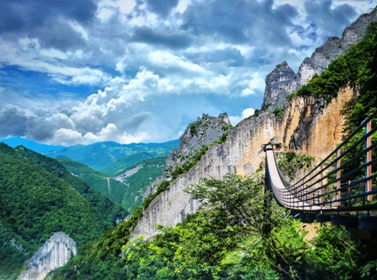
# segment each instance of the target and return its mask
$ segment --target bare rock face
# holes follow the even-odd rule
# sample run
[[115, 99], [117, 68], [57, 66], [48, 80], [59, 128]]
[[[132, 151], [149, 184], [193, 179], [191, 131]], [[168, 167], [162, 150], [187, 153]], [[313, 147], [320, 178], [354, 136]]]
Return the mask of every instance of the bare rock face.
[[49, 272], [60, 267], [61, 267], [67, 263], [71, 256], [76, 255], [77, 249], [76, 242], [63, 232], [58, 232], [53, 234], [49, 240], [36, 252], [32, 258], [28, 261], [26, 269], [22, 272], [18, 279], [21, 280], [40, 280], [44, 279]]
[[169, 181], [171, 179], [169, 175], [175, 168], [178, 164], [182, 164], [188, 161], [191, 161], [193, 156], [205, 145], [208, 145], [217, 140], [227, 131], [230, 129], [231, 125], [227, 113], [221, 113], [217, 118], [204, 114], [195, 121], [188, 125], [186, 129], [180, 138], [179, 151], [176, 148], [167, 158], [166, 169], [162, 176], [157, 179], [151, 186], [147, 188], [143, 196], [143, 200], [150, 194], [156, 191], [158, 184], [165, 180]]
[[320, 74], [329, 66], [330, 62], [336, 59], [347, 51], [351, 45], [361, 40], [365, 34], [370, 23], [373, 22], [377, 22], [377, 7], [371, 13], [361, 15], [357, 20], [343, 31], [342, 38], [334, 37], [329, 37], [328, 39], [321, 47], [317, 48], [310, 58], [305, 58], [299, 69], [297, 74], [295, 74], [285, 61], [281, 64], [277, 65], [275, 69], [266, 77], [266, 85], [263, 105], [262, 106], [262, 110], [272, 112], [277, 106], [282, 107], [285, 105], [286, 97], [290, 94], [297, 91], [301, 86], [306, 84], [312, 78], [314, 74]]
[[287, 95], [295, 91], [297, 87], [297, 76], [294, 72], [288, 65], [286, 61], [281, 64], [277, 65], [275, 69], [265, 78], [266, 83], [265, 94], [264, 102], [262, 108], [266, 110], [271, 111], [278, 106], [282, 108], [285, 104]]

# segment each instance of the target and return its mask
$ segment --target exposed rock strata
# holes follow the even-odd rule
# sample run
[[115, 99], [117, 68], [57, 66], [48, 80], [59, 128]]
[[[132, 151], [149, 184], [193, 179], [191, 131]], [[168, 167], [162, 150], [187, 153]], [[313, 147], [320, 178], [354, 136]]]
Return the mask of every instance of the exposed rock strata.
[[28, 261], [26, 269], [22, 272], [18, 279], [21, 280], [40, 280], [44, 279], [49, 272], [57, 268], [61, 267], [67, 263], [71, 256], [76, 255], [77, 249], [76, 242], [63, 232], [58, 232], [53, 234], [49, 240], [45, 242], [43, 246], [36, 252], [32, 258]]

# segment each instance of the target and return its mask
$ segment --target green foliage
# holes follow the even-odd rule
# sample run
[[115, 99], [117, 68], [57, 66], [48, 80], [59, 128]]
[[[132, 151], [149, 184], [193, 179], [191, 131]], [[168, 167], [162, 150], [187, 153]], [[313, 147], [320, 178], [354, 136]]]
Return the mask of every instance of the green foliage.
[[197, 135], [196, 134], [198, 130], [198, 129], [195, 124], [196, 123], [192, 123], [190, 126], [190, 132], [191, 136]]
[[278, 106], [274, 109], [273, 113], [277, 116], [280, 116], [284, 111], [285, 108], [280, 106]]
[[293, 183], [293, 181], [296, 177], [298, 171], [303, 170], [305, 174], [306, 173], [312, 165], [315, 159], [314, 157], [308, 155], [295, 153], [296, 152], [281, 152], [277, 153], [277, 160], [278, 166], [280, 170], [287, 180]]
[[127, 190], [127, 186], [120, 182], [110, 178], [109, 175], [99, 171], [97, 171], [81, 163], [73, 161], [61, 161], [61, 164], [76, 176], [84, 180], [88, 184], [90, 188], [102, 194], [107, 197], [113, 202], [122, 205], [126, 210], [129, 206], [121, 204], [123, 197]]
[[273, 105], [274, 104], [268, 103], [265, 104], [264, 103], [260, 110], [261, 112], [266, 111], [269, 107]]
[[122, 204], [127, 206], [130, 213], [132, 213], [136, 207], [142, 206], [142, 198], [146, 188], [162, 174], [166, 165], [166, 157], [162, 157], [158, 158], [154, 158], [142, 161], [126, 169], [119, 172], [121, 174], [138, 166], [142, 167], [135, 173], [125, 179], [127, 187], [126, 193], [123, 195]]
[[[7, 145], [0, 143], [0, 228], [1, 264], [0, 275], [4, 274], [9, 276], [10, 271], [16, 272], [20, 269], [25, 258], [29, 258], [55, 232], [63, 231], [71, 237], [80, 245], [97, 240], [106, 227], [105, 222], [100, 216], [78, 192], [57, 177], [46, 171], [40, 166], [18, 154]], [[12, 243], [18, 245], [10, 248]], [[15, 247], [19, 252], [15, 251]]]
[[65, 182], [76, 190], [88, 201], [105, 221], [108, 227], [116, 225], [116, 219], [121, 219], [127, 216], [128, 212], [120, 205], [116, 204], [100, 193], [92, 189], [81, 179], [72, 175], [61, 163], [56, 160], [37, 153], [24, 147], [20, 146], [13, 149], [19, 154], [37, 164], [47, 171]]

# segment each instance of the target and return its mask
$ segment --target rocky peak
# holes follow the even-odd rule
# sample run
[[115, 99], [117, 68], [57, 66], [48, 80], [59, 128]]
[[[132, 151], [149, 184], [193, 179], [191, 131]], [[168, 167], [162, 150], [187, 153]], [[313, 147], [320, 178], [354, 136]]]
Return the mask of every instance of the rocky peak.
[[186, 129], [180, 138], [179, 151], [175, 148], [172, 153], [168, 156], [165, 170], [161, 177], [160, 177], [147, 188], [143, 198], [147, 197], [151, 193], [155, 191], [158, 184], [165, 180], [170, 180], [169, 174], [175, 169], [177, 165], [182, 164], [186, 162], [190, 162], [196, 154], [204, 145], [208, 145], [220, 139], [220, 138], [225, 132], [231, 128], [231, 124], [227, 113], [221, 113], [218, 117], [214, 117], [204, 114], [195, 121], [188, 125]]
[[329, 37], [321, 47], [317, 48], [310, 58], [305, 58], [305, 59], [300, 66], [297, 74], [295, 74], [285, 61], [281, 64], [277, 65], [275, 69], [266, 77], [266, 85], [264, 99], [262, 106], [262, 111], [273, 111], [277, 106], [281, 107], [285, 105], [287, 95], [288, 95], [298, 90], [301, 86], [306, 84], [312, 78], [314, 74], [321, 74], [328, 66], [331, 62], [346, 52], [351, 45], [361, 40], [364, 36], [370, 23], [377, 22], [377, 6], [371, 13], [361, 15], [357, 20], [343, 31], [342, 38], [334, 37]]
[[296, 82], [297, 76], [294, 72], [288, 65], [289, 64], [285, 61], [280, 64], [276, 66], [274, 70], [265, 78], [266, 85], [264, 99], [262, 106], [262, 110], [272, 111], [275, 107], [280, 106], [285, 106], [286, 96], [292, 92], [296, 90]]

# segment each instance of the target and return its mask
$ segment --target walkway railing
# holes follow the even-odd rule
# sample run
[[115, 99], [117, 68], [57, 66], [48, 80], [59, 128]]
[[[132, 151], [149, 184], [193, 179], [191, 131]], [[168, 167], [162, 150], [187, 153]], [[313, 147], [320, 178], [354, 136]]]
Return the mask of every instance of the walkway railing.
[[[272, 189], [275, 197], [279, 204], [291, 209], [300, 211], [350, 211], [377, 208], [377, 189], [376, 185], [377, 175], [377, 157], [372, 158], [372, 153], [377, 154], [377, 125], [373, 126], [372, 121], [377, 115], [377, 109], [331, 153], [314, 168], [294, 184], [289, 184], [285, 179], [281, 173], [276, 162], [274, 150], [271, 146], [266, 146], [266, 156], [267, 160], [266, 177], [268, 186]], [[373, 174], [372, 167], [374, 166], [375, 173]]]

